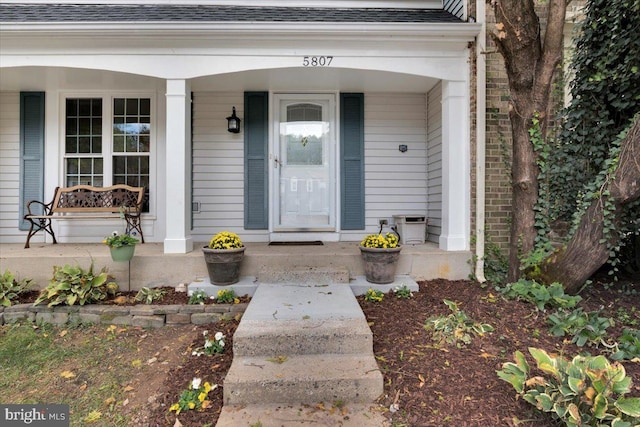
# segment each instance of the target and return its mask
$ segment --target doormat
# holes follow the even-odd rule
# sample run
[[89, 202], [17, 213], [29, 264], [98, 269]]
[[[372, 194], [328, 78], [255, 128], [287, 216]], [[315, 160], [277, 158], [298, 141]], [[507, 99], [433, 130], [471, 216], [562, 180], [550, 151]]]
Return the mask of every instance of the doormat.
[[314, 246], [323, 245], [323, 241], [274, 241], [269, 243], [269, 246]]

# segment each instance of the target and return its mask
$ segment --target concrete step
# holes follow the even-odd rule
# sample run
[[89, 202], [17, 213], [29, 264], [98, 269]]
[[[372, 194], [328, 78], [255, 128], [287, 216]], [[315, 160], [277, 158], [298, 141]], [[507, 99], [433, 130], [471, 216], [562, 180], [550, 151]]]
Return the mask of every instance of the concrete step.
[[349, 283], [350, 275], [349, 268], [342, 266], [298, 266], [294, 265], [285, 267], [279, 265], [277, 266], [264, 266], [259, 270], [258, 277], [258, 281], [262, 283], [288, 283], [307, 284], [312, 283], [316, 284], [337, 283]]
[[328, 319], [314, 319], [310, 317], [306, 319], [278, 322], [274, 329], [274, 322], [244, 320], [234, 334], [234, 357], [241, 356], [258, 356], [272, 354], [294, 355], [331, 353], [336, 354], [354, 354], [371, 352], [373, 341], [372, 333], [365, 319], [353, 319], [349, 321]]
[[276, 404], [239, 406], [224, 406], [215, 427], [246, 427], [259, 425], [263, 427], [302, 426], [309, 425], [313, 426], [370, 427], [383, 427], [389, 425], [382, 414], [381, 408], [371, 404], [343, 404], [336, 402], [330, 402], [324, 403], [320, 402], [313, 405], [280, 405]]
[[234, 357], [231, 367], [224, 381], [223, 394], [225, 405], [274, 404], [314, 404], [320, 402], [338, 402], [361, 403], [373, 402], [383, 390], [383, 380], [382, 375], [372, 355], [344, 355], [340, 354], [298, 355], [292, 356], [275, 354], [265, 357]]

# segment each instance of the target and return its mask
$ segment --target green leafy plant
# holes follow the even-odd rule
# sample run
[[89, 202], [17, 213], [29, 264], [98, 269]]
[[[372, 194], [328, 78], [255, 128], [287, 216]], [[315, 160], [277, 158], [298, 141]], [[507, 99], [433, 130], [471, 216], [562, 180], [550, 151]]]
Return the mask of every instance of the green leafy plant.
[[221, 332], [216, 332], [213, 338], [210, 337], [208, 332], [206, 329], [203, 333], [204, 340], [204, 345], [193, 350], [192, 353], [193, 356], [200, 356], [204, 354], [208, 355], [219, 354], [223, 353], [225, 349], [225, 335]]
[[108, 276], [105, 267], [98, 273], [94, 273], [94, 264], [92, 259], [89, 269], [85, 270], [79, 266], [75, 266], [65, 265], [64, 267], [54, 266], [54, 272], [53, 277], [46, 288], [42, 290], [34, 305], [44, 302], [48, 302], [49, 307], [62, 304], [71, 305], [77, 304], [82, 305], [94, 303], [105, 299], [113, 288], [107, 286], [107, 282]]
[[235, 233], [230, 232], [226, 231], [222, 231], [213, 236], [208, 245], [209, 249], [235, 249], [242, 248], [243, 244], [239, 236]]
[[20, 294], [28, 290], [33, 284], [32, 280], [25, 278], [21, 280], [17, 280], [13, 274], [8, 270], [6, 270], [0, 277], [0, 306], [10, 306], [15, 299], [17, 299]]
[[374, 288], [369, 288], [366, 292], [364, 298], [366, 301], [373, 302], [380, 302], [382, 301], [384, 297], [384, 293], [382, 291], [373, 289]]
[[549, 316], [548, 321], [550, 325], [550, 333], [555, 336], [573, 335], [572, 342], [579, 346], [583, 346], [587, 344], [591, 346], [597, 346], [604, 342], [607, 328], [614, 325], [613, 319], [600, 317], [600, 311], [596, 311], [587, 313], [580, 307], [570, 312], [563, 310], [559, 310]]
[[367, 248], [383, 248], [387, 249], [391, 248], [395, 248], [399, 246], [398, 235], [389, 232], [384, 235], [380, 234], [372, 234], [365, 237], [361, 242], [360, 246]]
[[217, 292], [216, 301], [218, 303], [235, 303], [239, 302], [236, 295], [235, 291], [232, 289], [222, 289]]
[[499, 378], [511, 384], [521, 397], [539, 410], [550, 414], [555, 420], [559, 420], [569, 427], [605, 426], [618, 427], [630, 427], [635, 426], [640, 416], [640, 398], [624, 397], [631, 389], [631, 378], [626, 376], [625, 367], [616, 362], [612, 364], [603, 356], [576, 356], [570, 361], [560, 356], [552, 357], [542, 349], [528, 348], [542, 374], [530, 377], [531, 369], [523, 353], [516, 351], [514, 356], [515, 362], [504, 362], [502, 370], [496, 371]]
[[154, 301], [158, 301], [162, 299], [166, 293], [166, 290], [159, 288], [154, 288], [142, 287], [138, 292], [135, 297], [135, 301], [143, 302], [146, 304], [150, 304], [154, 302]]
[[394, 294], [395, 294], [397, 298], [406, 299], [413, 297], [413, 294], [411, 290], [404, 284], [401, 285], [394, 288]]
[[618, 340], [613, 347], [613, 354], [611, 355], [611, 359], [618, 360], [632, 360], [636, 358], [640, 358], [640, 330], [634, 329], [624, 328], [622, 333]]
[[121, 234], [116, 231], [113, 231], [112, 234], [104, 239], [102, 242], [111, 248], [116, 248], [126, 246], [134, 245], [140, 242], [139, 240], [132, 236], [136, 234], [134, 232], [131, 234]]
[[556, 282], [548, 286], [542, 285], [533, 280], [520, 279], [519, 281], [504, 286], [495, 288], [507, 298], [522, 300], [535, 304], [538, 310], [545, 311], [545, 307], [573, 308], [583, 299], [578, 295], [573, 296], [565, 294], [563, 287], [560, 283]]
[[188, 303], [193, 305], [198, 304], [204, 304], [205, 302], [209, 297], [205, 290], [200, 289], [195, 291], [191, 294], [189, 298]]
[[471, 343], [472, 335], [477, 335], [481, 336], [488, 332], [492, 332], [494, 329], [491, 325], [477, 322], [469, 318], [464, 312], [459, 309], [457, 304], [447, 299], [443, 300], [451, 312], [448, 316], [433, 316], [427, 319], [424, 328], [432, 333], [432, 339], [440, 344], [444, 343], [453, 344], [460, 348]]
[[201, 378], [194, 378], [189, 385], [189, 388], [181, 392], [178, 403], [173, 404], [168, 411], [175, 411], [176, 415], [180, 414], [180, 412], [188, 410], [195, 410], [206, 409], [210, 404], [209, 397], [208, 395], [210, 391], [216, 389], [217, 385], [212, 386], [207, 382], [202, 383]]

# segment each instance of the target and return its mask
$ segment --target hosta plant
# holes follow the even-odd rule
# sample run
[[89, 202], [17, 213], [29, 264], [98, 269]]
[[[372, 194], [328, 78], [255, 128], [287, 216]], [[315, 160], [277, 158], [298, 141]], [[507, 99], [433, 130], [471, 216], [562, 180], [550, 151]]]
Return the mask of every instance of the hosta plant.
[[432, 333], [432, 339], [440, 344], [444, 343], [455, 344], [459, 348], [471, 343], [472, 335], [476, 335], [481, 336], [488, 332], [492, 332], [495, 329], [489, 324], [477, 322], [469, 318], [465, 312], [459, 309], [455, 302], [445, 299], [443, 301], [452, 312], [446, 316], [437, 316], [428, 318], [425, 323], [424, 328]]
[[151, 304], [155, 301], [158, 301], [162, 299], [166, 293], [166, 290], [159, 288], [154, 288], [142, 287], [138, 292], [135, 297], [135, 301], [142, 302], [146, 304]]
[[561, 421], [568, 427], [606, 426], [617, 427], [636, 427], [640, 421], [640, 398], [623, 396], [631, 390], [631, 378], [627, 376], [623, 365], [616, 362], [612, 364], [603, 356], [576, 356], [570, 361], [561, 356], [553, 357], [543, 350], [536, 348], [529, 348], [530, 353], [536, 361], [537, 369], [541, 375], [531, 375], [531, 369], [523, 353], [515, 351], [515, 362], [507, 362], [503, 364], [503, 369], [496, 372], [499, 378], [511, 384], [520, 396], [539, 410], [551, 414], [552, 418]]
[[17, 280], [13, 274], [8, 270], [6, 270], [0, 277], [0, 306], [5, 306], [7, 307], [11, 305], [13, 300], [16, 300], [20, 294], [28, 290], [33, 284], [31, 279], [27, 279]]
[[629, 360], [640, 359], [640, 330], [634, 329], [624, 328], [622, 333], [618, 340], [613, 347], [613, 353], [610, 357], [615, 360]]
[[71, 305], [77, 304], [82, 305], [94, 303], [105, 299], [110, 292], [117, 291], [117, 287], [112, 287], [107, 284], [108, 275], [105, 267], [98, 273], [94, 273], [94, 265], [92, 260], [89, 270], [84, 270], [83, 267], [66, 265], [64, 267], [54, 266], [54, 272], [53, 277], [46, 288], [42, 290], [34, 305], [47, 302], [49, 307], [62, 304]]
[[565, 294], [563, 286], [559, 283], [555, 282], [548, 286], [543, 285], [531, 280], [522, 279], [514, 283], [510, 283], [503, 287], [498, 287], [497, 290], [501, 292], [506, 298], [522, 300], [535, 304], [538, 310], [544, 311], [546, 307], [571, 308], [575, 307], [577, 303], [581, 301], [581, 297], [577, 295], [573, 296]]
[[555, 336], [573, 335], [572, 342], [579, 346], [583, 346], [587, 344], [591, 346], [598, 346], [605, 341], [607, 327], [614, 326], [614, 320], [610, 318], [599, 317], [600, 311], [586, 312], [580, 307], [570, 312], [559, 310], [549, 316], [548, 321], [550, 325], [550, 333]]

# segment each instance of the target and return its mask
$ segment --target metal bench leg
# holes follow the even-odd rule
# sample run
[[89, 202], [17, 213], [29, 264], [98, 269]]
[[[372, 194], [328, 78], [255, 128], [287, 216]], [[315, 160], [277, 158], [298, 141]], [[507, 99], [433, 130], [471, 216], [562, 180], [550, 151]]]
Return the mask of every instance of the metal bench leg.
[[131, 231], [135, 231], [140, 234], [141, 243], [145, 243], [141, 225], [140, 217], [138, 216], [129, 215], [125, 215], [125, 219], [127, 223], [126, 232], [128, 235]]
[[[37, 222], [30, 218], [26, 218], [30, 223], [30, 227], [24, 249], [30, 248], [30, 239], [41, 230], [43, 230], [51, 236], [53, 240], [53, 244], [57, 244], [55, 234], [52, 228], [51, 219], [44, 218], [37, 221]], [[37, 227], [34, 231], [34, 226]]]

